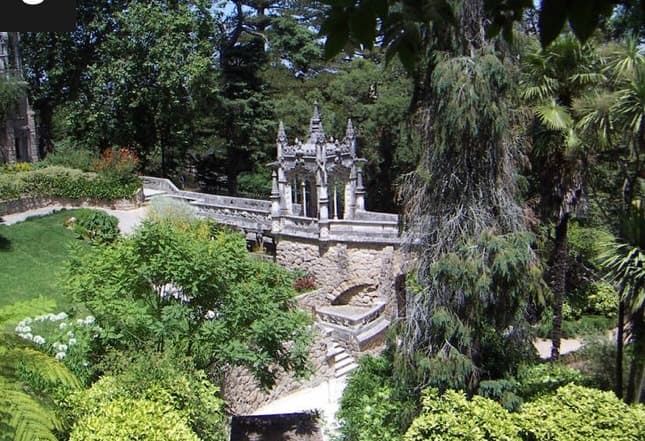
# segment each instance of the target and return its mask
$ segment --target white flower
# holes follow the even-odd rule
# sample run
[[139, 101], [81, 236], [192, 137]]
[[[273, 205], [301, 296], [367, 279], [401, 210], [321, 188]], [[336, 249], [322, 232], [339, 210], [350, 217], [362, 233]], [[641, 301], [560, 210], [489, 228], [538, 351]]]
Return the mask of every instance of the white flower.
[[65, 352], [68, 348], [68, 346], [59, 342], [56, 342], [52, 344], [52, 347], [55, 351], [60, 352]]
[[205, 314], [205, 318], [208, 320], [212, 320], [211, 319], [215, 318], [216, 313], [212, 310], [210, 310]]
[[33, 337], [33, 342], [39, 345], [41, 345], [45, 344], [46, 341], [45, 340], [42, 336], [38, 335], [37, 335]]
[[60, 361], [64, 359], [66, 355], [65, 352], [57, 352], [55, 356], [55, 359]]
[[19, 324], [15, 329], [15, 332], [19, 334], [23, 334], [27, 333], [32, 332], [32, 328], [30, 326], [24, 325]]
[[54, 316], [50, 317], [50, 321], [59, 321], [64, 320], [68, 318], [68, 315], [64, 312], [60, 312], [59, 314], [53, 315]]
[[33, 335], [30, 333], [29, 332], [25, 333], [19, 334], [20, 337], [26, 340], [34, 341], [33, 340]]
[[76, 321], [78, 325], [84, 325], [85, 323], [86, 322], [82, 319], [77, 319], [77, 321]]
[[59, 329], [63, 330], [67, 328], [67, 326], [68, 326], [66, 322], [63, 322], [59, 324]]
[[67, 334], [67, 337], [70, 338], [74, 338], [75, 336], [73, 332], [71, 331], [70, 330]]
[[92, 316], [90, 315], [86, 317], [84, 322], [86, 323], [84, 324], [90, 325], [88, 324], [93, 324], [95, 322], [95, 318]]
[[70, 338], [68, 342], [68, 345], [71, 346], [75, 345], [77, 342], [78, 341], [74, 338]]

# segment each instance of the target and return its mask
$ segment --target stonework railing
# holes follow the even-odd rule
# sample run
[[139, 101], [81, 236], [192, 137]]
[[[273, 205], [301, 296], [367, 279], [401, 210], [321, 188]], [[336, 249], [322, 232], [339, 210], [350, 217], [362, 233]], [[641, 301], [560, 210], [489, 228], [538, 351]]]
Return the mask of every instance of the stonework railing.
[[[270, 234], [275, 237], [284, 236], [324, 242], [352, 242], [357, 243], [396, 244], [400, 243], [400, 236], [398, 216], [394, 214], [370, 212], [362, 210], [357, 211], [354, 219], [337, 219], [323, 220], [291, 214], [272, 219], [271, 213], [272, 201], [207, 194], [180, 190], [170, 180], [144, 176], [142, 178], [145, 188], [163, 191], [171, 197], [184, 200], [196, 208], [197, 212], [201, 215], [210, 217], [220, 223], [241, 229], [247, 232]], [[294, 204], [292, 209], [301, 207]]]

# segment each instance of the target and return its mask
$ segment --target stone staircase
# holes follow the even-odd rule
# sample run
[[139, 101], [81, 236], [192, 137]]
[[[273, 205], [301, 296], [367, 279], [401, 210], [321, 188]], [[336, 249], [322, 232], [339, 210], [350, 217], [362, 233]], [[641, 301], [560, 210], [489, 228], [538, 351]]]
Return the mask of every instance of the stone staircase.
[[391, 322], [384, 316], [385, 303], [378, 303], [371, 306], [340, 305], [320, 307], [316, 310], [320, 325], [330, 332], [333, 338], [345, 342], [350, 349], [357, 351], [363, 351], [377, 345], [382, 343], [385, 338], [385, 334]]
[[343, 347], [333, 340], [328, 356], [334, 358], [334, 377], [337, 379], [345, 378], [348, 374], [358, 368], [358, 365], [353, 356]]

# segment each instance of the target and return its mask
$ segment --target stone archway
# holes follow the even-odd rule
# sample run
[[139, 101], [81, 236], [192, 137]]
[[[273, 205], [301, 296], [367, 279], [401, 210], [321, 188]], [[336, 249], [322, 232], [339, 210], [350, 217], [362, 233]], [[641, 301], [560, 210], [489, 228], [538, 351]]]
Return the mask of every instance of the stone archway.
[[345, 280], [329, 292], [327, 297], [331, 304], [335, 306], [342, 305], [347, 305], [368, 306], [379, 300], [378, 286], [374, 280], [363, 279], [361, 280]]

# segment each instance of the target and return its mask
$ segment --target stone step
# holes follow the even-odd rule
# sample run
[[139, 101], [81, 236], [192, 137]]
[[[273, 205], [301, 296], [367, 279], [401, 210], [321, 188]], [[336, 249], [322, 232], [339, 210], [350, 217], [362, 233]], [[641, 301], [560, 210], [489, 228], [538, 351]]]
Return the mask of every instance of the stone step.
[[350, 356], [343, 359], [335, 362], [335, 369], [336, 371], [340, 370], [346, 366], [348, 365], [355, 364], [355, 362], [354, 358]]
[[334, 342], [331, 345], [328, 350], [327, 355], [330, 359], [332, 357], [336, 357], [338, 354], [345, 353], [345, 349], [341, 346]]
[[357, 369], [359, 366], [357, 363], [353, 362], [351, 363], [346, 365], [341, 368], [340, 368], [335, 371], [335, 375], [336, 379], [344, 377], [351, 372]]

